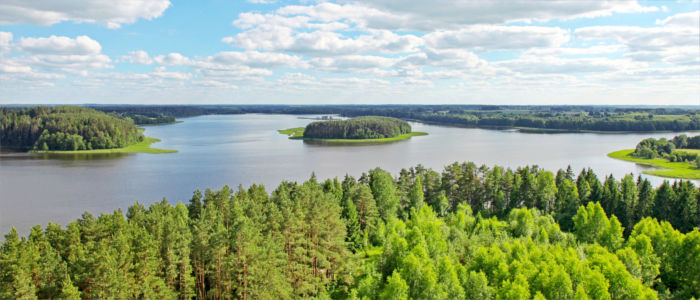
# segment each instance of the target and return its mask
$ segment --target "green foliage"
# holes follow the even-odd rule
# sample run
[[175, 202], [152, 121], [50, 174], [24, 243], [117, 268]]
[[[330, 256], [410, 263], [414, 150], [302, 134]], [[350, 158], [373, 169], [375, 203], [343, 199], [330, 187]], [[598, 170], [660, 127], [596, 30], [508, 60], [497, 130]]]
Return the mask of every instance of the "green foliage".
[[650, 138], [643, 140], [636, 145], [634, 152], [630, 155], [648, 159], [662, 157], [670, 158], [668, 159], [673, 162], [678, 161], [694, 161], [698, 158], [696, 153], [673, 153], [677, 149], [700, 149], [700, 136], [689, 137], [684, 134], [682, 135], [676, 136], [670, 140], [663, 138], [658, 139]]
[[70, 106], [48, 107], [39, 106], [26, 109], [0, 109], [0, 145], [21, 150], [86, 150], [120, 148], [140, 142], [144, 139], [132, 120], [127, 118], [122, 119], [89, 108]]
[[543, 132], [582, 131], [625, 132], [684, 131], [700, 129], [700, 116], [695, 108], [639, 108], [604, 106], [509, 106], [471, 105], [256, 105], [198, 105], [130, 106], [119, 105], [115, 106], [94, 106], [99, 110], [127, 115], [141, 115], [154, 117], [162, 115], [166, 116], [183, 117], [210, 114], [229, 114], [252, 113], [275, 114], [338, 114], [349, 117], [364, 116], [382, 116], [421, 121], [438, 124], [492, 128], [516, 127], [523, 130]]
[[303, 132], [304, 138], [321, 139], [376, 139], [396, 137], [401, 135], [411, 133], [411, 126], [405, 121], [399, 119], [384, 117], [366, 116], [364, 117], [358, 117], [346, 120], [336, 120], [317, 122], [313, 122], [307, 125]]
[[[356, 179], [316, 181], [315, 177], [303, 183], [282, 182], [270, 195], [260, 184], [245, 188], [196, 191], [188, 203], [171, 205], [164, 199], [147, 207], [135, 202], [124, 214], [121, 210], [95, 217], [88, 213], [64, 227], [50, 223], [45, 229], [34, 227], [26, 238], [11, 229], [0, 249], [0, 298], [179, 298], [219, 298], [265, 299], [314, 298], [359, 299], [628, 299], [685, 298], [700, 297], [700, 233], [697, 229], [697, 215], [683, 210], [697, 209], [698, 190], [690, 182], [665, 183], [655, 191], [646, 181], [626, 177], [619, 183], [609, 176], [603, 186], [592, 172], [583, 170], [575, 181], [564, 171], [557, 181], [553, 174], [531, 167], [514, 170], [480, 167], [466, 163], [449, 165], [441, 174], [419, 166], [403, 171], [398, 179], [378, 168]], [[622, 213], [630, 229], [626, 234], [616, 212]], [[584, 196], [577, 193], [579, 186], [589, 188]], [[663, 216], [667, 221], [659, 221], [648, 216]], [[569, 224], [571, 229], [562, 231], [561, 224]], [[614, 210], [607, 215], [603, 203]]]

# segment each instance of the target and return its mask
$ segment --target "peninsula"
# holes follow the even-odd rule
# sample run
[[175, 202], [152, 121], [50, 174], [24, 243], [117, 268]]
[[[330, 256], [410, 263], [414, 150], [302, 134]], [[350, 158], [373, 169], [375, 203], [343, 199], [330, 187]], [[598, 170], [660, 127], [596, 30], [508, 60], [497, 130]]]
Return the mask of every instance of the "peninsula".
[[659, 139], [649, 138], [642, 141], [633, 149], [620, 150], [608, 154], [609, 157], [636, 163], [661, 169], [663, 170], [647, 170], [642, 172], [646, 174], [670, 178], [693, 179], [700, 179], [700, 161], [699, 157], [700, 151], [700, 136], [689, 137], [683, 134], [668, 140], [664, 138]]
[[156, 149], [149, 146], [159, 139], [143, 136], [143, 128], [138, 128], [131, 118], [109, 114], [89, 108], [74, 106], [60, 106], [54, 107], [40, 106], [22, 109], [1, 108], [0, 113], [0, 146], [19, 151], [28, 151], [38, 153], [131, 153], [163, 153], [178, 152], [174, 150]]

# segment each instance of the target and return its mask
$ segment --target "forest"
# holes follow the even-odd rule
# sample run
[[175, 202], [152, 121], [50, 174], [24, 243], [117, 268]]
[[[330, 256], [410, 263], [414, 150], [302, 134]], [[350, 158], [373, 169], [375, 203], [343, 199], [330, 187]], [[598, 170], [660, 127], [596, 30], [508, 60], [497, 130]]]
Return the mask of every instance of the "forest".
[[131, 106], [126, 105], [118, 106], [96, 105], [92, 108], [108, 112], [122, 113], [127, 112], [145, 115], [154, 114], [177, 117], [185, 117], [209, 114], [230, 114], [253, 113], [276, 114], [337, 114], [348, 117], [365, 116], [384, 116], [437, 124], [472, 127], [493, 128], [517, 128], [542, 131], [574, 131], [632, 132], [675, 131], [700, 130], [700, 109], [689, 107], [668, 107], [664, 108], [612, 106], [524, 106], [504, 105], [500, 106], [486, 105], [213, 105]]
[[39, 106], [28, 108], [12, 108], [4, 107], [0, 108], [0, 146], [20, 150], [80, 150], [107, 149], [124, 147], [139, 142], [144, 138], [132, 120], [128, 118], [120, 118], [89, 108], [74, 106], [59, 106], [55, 107]]
[[479, 166], [469, 162], [448, 164], [440, 173], [420, 166], [402, 170], [396, 178], [382, 169], [373, 169], [357, 178], [330, 179], [320, 182], [313, 174], [306, 183], [283, 182], [270, 193], [261, 185], [194, 192], [188, 203], [169, 204], [166, 199], [146, 207], [140, 203], [96, 217], [87, 212], [64, 227], [51, 223], [45, 228], [36, 225], [26, 238], [12, 228], [0, 248], [0, 298], [123, 298], [272, 299], [303, 298], [369, 299], [686, 299], [700, 296], [700, 192], [690, 181], [665, 182], [656, 189], [645, 179], [628, 175], [618, 181], [610, 175], [601, 180], [588, 168], [576, 176], [571, 168], [554, 173], [532, 166], [513, 169]]
[[318, 121], [310, 123], [305, 127], [304, 134], [304, 138], [319, 139], [376, 139], [396, 137], [403, 134], [407, 134], [411, 132], [411, 126], [405, 121], [395, 118], [371, 116], [364, 116], [362, 117], [357, 117], [345, 120], [338, 120]]

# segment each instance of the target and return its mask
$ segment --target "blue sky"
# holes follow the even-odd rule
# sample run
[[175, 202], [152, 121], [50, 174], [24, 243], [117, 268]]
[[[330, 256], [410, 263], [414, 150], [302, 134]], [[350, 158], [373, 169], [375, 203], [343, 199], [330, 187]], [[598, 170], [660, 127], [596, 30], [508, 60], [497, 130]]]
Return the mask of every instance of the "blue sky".
[[700, 105], [700, 1], [519, 1], [453, 0], [418, 1], [372, 0], [331, 2], [321, 1], [184, 1], [154, 0], [110, 1], [84, 0], [60, 1], [38, 0], [7, 0], [0, 4], [0, 104], [62, 103], [201, 104], [256, 104], [265, 103], [298, 104], [384, 104], [388, 103], [441, 104], [669, 104]]

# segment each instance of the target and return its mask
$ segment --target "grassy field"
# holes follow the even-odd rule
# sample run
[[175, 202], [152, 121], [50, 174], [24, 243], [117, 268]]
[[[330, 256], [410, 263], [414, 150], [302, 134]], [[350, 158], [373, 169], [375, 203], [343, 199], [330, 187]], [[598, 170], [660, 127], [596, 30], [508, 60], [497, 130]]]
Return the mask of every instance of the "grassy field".
[[143, 141], [126, 147], [121, 148], [107, 149], [84, 150], [70, 151], [33, 151], [31, 152], [38, 153], [65, 154], [106, 154], [129, 153], [148, 153], [152, 154], [167, 153], [172, 153], [179, 152], [176, 150], [161, 149], [155, 148], [151, 148], [151, 144], [160, 141], [160, 139], [149, 137], [145, 137]]
[[693, 154], [700, 154], [700, 149], [677, 149], [673, 152], [683, 152]]
[[291, 128], [282, 130], [278, 130], [279, 133], [288, 135], [290, 139], [302, 139], [312, 141], [317, 141], [326, 143], [341, 144], [352, 144], [375, 143], [388, 143], [400, 141], [408, 139], [414, 136], [418, 136], [429, 135], [425, 132], [413, 132], [389, 138], [373, 139], [311, 139], [303, 137], [305, 127], [300, 127], [298, 128]]
[[651, 170], [643, 171], [643, 173], [662, 177], [672, 178], [695, 179], [700, 179], [700, 170], [694, 165], [682, 162], [669, 162], [668, 160], [659, 158], [651, 159], [646, 159], [629, 156], [635, 149], [626, 149], [609, 153], [608, 156], [612, 158], [633, 162], [644, 165], [665, 169], [666, 170]]
[[303, 139], [303, 135], [305, 128], [306, 127], [299, 127], [297, 128], [291, 128], [282, 130], [278, 130], [279, 133], [288, 135], [290, 139]]

